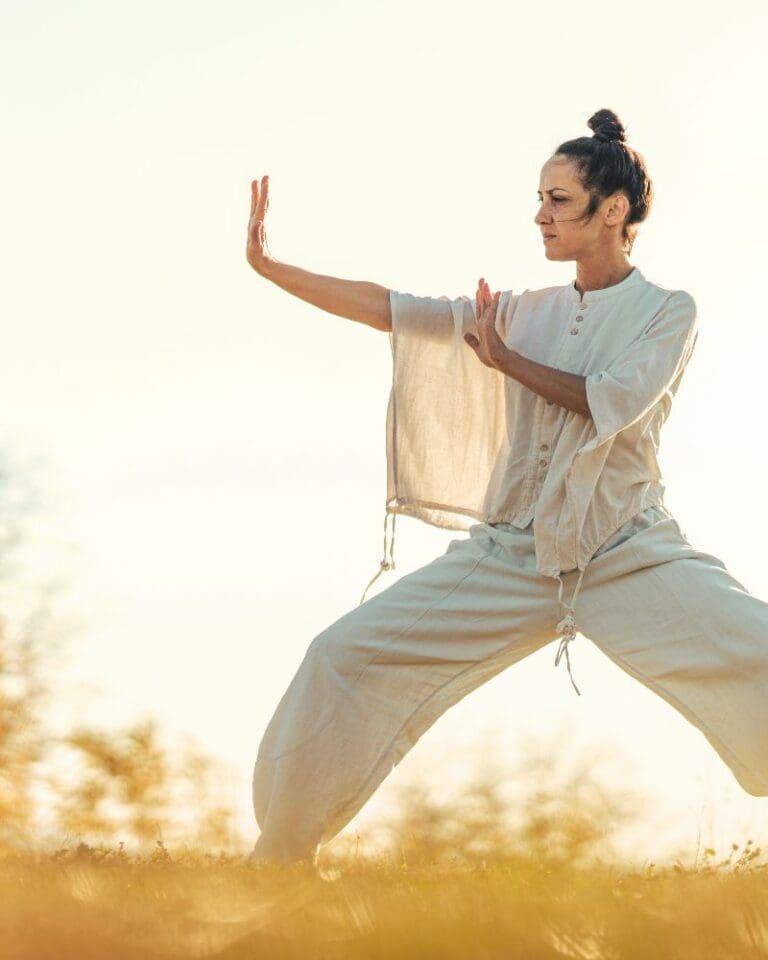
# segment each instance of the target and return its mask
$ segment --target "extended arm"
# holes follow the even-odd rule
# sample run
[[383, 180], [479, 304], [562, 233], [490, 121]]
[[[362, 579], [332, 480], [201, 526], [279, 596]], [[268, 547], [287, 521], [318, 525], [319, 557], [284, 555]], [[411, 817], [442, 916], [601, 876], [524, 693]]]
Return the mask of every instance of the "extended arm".
[[389, 289], [372, 282], [349, 280], [313, 273], [299, 267], [273, 260], [258, 272], [286, 291], [330, 313], [363, 323], [385, 332], [391, 330]]
[[251, 209], [248, 227], [246, 258], [256, 272], [288, 292], [330, 313], [366, 324], [379, 330], [391, 332], [391, 314], [388, 288], [372, 282], [349, 280], [314, 273], [276, 260], [268, 251], [264, 222], [268, 201], [269, 183], [268, 176], [264, 176], [261, 181], [252, 181]]

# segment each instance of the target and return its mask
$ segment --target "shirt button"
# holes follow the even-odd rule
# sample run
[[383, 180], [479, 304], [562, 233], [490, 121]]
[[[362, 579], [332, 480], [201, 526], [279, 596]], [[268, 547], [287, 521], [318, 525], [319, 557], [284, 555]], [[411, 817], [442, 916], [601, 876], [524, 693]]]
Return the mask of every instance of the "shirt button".
[[555, 402], [551, 400], [548, 400], [546, 401], [547, 405], [551, 405]]
[[575, 335], [579, 333], [579, 328], [575, 327], [571, 329], [570, 333], [573, 335]]
[[581, 322], [583, 319], [584, 318], [580, 315], [575, 318], [576, 322]]
[[542, 466], [546, 466], [547, 462], [547, 460], [545, 459], [540, 459], [539, 461], [539, 465]]
[[548, 444], [544, 443], [542, 445], [541, 443], [540, 449], [544, 451], [548, 450]]

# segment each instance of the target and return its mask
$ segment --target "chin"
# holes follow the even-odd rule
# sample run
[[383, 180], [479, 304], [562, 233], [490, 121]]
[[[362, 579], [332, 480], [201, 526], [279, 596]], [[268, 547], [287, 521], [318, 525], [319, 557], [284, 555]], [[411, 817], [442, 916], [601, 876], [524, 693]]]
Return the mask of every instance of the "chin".
[[571, 261], [576, 259], [575, 256], [565, 253], [561, 253], [552, 250], [546, 247], [544, 251], [546, 259], [553, 261]]

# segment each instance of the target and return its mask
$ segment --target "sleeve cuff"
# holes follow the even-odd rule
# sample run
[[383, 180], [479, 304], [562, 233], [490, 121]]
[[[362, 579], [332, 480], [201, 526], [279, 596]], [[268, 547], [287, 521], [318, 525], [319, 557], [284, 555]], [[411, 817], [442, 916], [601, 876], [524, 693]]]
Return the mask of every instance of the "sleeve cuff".
[[609, 378], [604, 371], [586, 375], [585, 384], [587, 402], [596, 431], [598, 444], [605, 442], [615, 435], [622, 427], [615, 408], [616, 401], [611, 402], [606, 395], [606, 388]]

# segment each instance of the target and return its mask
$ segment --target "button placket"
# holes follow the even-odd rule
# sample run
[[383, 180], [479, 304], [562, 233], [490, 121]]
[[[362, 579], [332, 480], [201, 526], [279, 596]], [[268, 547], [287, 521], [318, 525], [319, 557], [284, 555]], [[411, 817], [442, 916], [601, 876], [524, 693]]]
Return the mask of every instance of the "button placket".
[[559, 344], [551, 365], [558, 367], [563, 356], [566, 350], [567, 338], [567, 330], [563, 327]]
[[[537, 466], [533, 461], [527, 472], [521, 497], [522, 502], [529, 506], [533, 499], [537, 488], [538, 475], [537, 470]], [[537, 408], [534, 425], [534, 436], [538, 433], [542, 423], [542, 414], [540, 408]]]
[[[574, 321], [577, 324], [582, 322], [584, 318], [583, 314], [586, 309], [588, 305], [582, 301], [578, 305], [577, 309], [578, 313]], [[570, 335], [576, 335], [580, 332], [580, 328], [577, 326], [573, 326], [570, 330]]]

